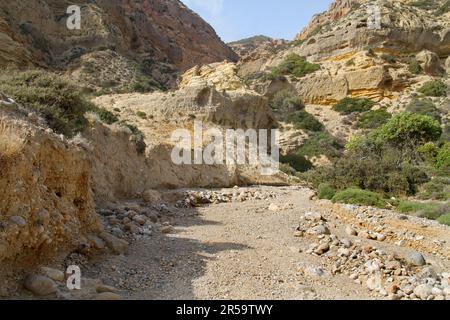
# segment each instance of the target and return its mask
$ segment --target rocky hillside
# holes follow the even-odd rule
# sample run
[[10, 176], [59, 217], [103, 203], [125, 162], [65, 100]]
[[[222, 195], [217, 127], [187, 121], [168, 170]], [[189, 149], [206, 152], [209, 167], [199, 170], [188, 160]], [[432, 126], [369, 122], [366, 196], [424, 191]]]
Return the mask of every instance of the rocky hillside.
[[66, 26], [67, 15], [66, 10], [73, 1], [48, 0], [42, 1], [28, 0], [19, 2], [11, 1], [2, 1], [0, 5], [0, 37], [2, 44], [0, 51], [0, 66], [9, 65], [41, 67], [64, 70], [91, 89], [140, 91], [172, 86], [178, 73], [186, 70], [196, 65], [226, 60], [235, 61], [237, 57], [234, 52], [221, 41], [213, 29], [197, 15], [178, 0], [160, 0], [128, 1], [122, 0], [78, 1], [81, 7], [81, 30], [69, 30]]

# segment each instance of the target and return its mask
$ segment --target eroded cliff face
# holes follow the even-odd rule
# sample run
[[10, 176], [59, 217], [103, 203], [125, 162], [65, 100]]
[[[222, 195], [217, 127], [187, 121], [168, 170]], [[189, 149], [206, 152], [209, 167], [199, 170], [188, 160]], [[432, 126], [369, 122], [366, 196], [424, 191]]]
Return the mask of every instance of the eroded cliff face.
[[[90, 185], [91, 175], [91, 168], [86, 154], [63, 138], [30, 121], [36, 117], [33, 113], [28, 116], [9, 110], [0, 104], [0, 236], [0, 280], [4, 277], [55, 259], [63, 252], [67, 253], [79, 246], [86, 235], [99, 232], [102, 228], [98, 217], [95, 213]], [[2, 289], [6, 289], [7, 283], [2, 283]]]
[[[144, 75], [150, 77], [162, 85], [167, 86], [173, 85], [177, 74], [196, 65], [226, 60], [234, 61], [238, 58], [233, 51], [221, 41], [213, 29], [197, 15], [178, 0], [149, 0], [139, 1], [117, 0], [100, 0], [95, 2], [84, 0], [76, 2], [81, 8], [81, 30], [69, 30], [66, 26], [67, 17], [66, 10], [74, 2], [65, 0], [27, 0], [25, 1], [2, 1], [0, 5], [0, 39], [4, 40], [0, 49], [0, 67], [9, 63], [21, 66], [25, 64], [42, 67], [60, 68], [72, 72], [84, 67], [79, 58], [85, 55], [110, 49], [129, 62], [128, 72], [133, 72], [137, 65]], [[102, 80], [112, 80], [107, 78]]]
[[[413, 6], [411, 1], [377, 1], [355, 0], [337, 0], [331, 5], [329, 10], [314, 17], [310, 23], [287, 48], [269, 55], [254, 54], [238, 63], [239, 75], [252, 83], [251, 87], [259, 92], [271, 96], [272, 87], [286, 86], [290, 88], [295, 87], [304, 102], [312, 104], [331, 105], [345, 97], [366, 97], [378, 101], [400, 97], [402, 93], [420, 80], [408, 71], [408, 65], [414, 59], [418, 61], [426, 74], [432, 76], [442, 76], [444, 72], [444, 62], [450, 54], [450, 13], [440, 9], [446, 2], [436, 0], [431, 8]], [[264, 82], [261, 76], [279, 65], [291, 54], [307, 57], [308, 61], [319, 64], [320, 70], [300, 78], [293, 78], [283, 84], [278, 79]]]

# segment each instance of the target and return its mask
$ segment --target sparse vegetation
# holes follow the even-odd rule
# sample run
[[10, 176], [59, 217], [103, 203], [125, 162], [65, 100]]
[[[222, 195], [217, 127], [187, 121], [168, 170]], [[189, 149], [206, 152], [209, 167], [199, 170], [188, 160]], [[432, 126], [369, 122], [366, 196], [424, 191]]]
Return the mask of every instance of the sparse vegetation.
[[272, 109], [281, 113], [282, 116], [286, 114], [286, 112], [303, 110], [305, 106], [299, 97], [295, 93], [290, 90], [285, 89], [280, 91], [276, 93], [269, 103]]
[[443, 97], [447, 96], [447, 93], [448, 87], [443, 81], [439, 80], [435, 80], [425, 83], [418, 91], [426, 96], [435, 97]]
[[390, 113], [383, 109], [379, 109], [381, 110], [373, 110], [366, 112], [359, 118], [358, 122], [358, 126], [359, 128], [368, 129], [375, 129], [387, 123], [392, 116]]
[[330, 184], [326, 183], [323, 183], [319, 185], [318, 190], [318, 195], [319, 199], [323, 199], [332, 200], [336, 193], [336, 191]]
[[431, 117], [436, 120], [440, 122], [442, 121], [441, 113], [440, 111], [432, 101], [428, 99], [415, 99], [407, 106], [406, 111], [413, 113], [430, 116]]
[[397, 208], [400, 212], [407, 213], [413, 213], [418, 216], [434, 220], [440, 219], [443, 216], [450, 214], [450, 208], [448, 203], [427, 202], [405, 201], [401, 201]]
[[446, 13], [450, 12], [450, 0], [447, 0], [443, 5], [436, 10], [435, 14], [439, 16], [442, 15], [446, 14]]
[[93, 108], [93, 105], [82, 96], [79, 90], [76, 86], [65, 81], [57, 75], [43, 71], [32, 71], [18, 72], [10, 71], [3, 73], [0, 77], [0, 91], [4, 92], [18, 102], [35, 110], [43, 114], [50, 127], [56, 131], [70, 137], [83, 130], [87, 123], [83, 113]]
[[393, 64], [397, 62], [396, 58], [392, 55], [388, 54], [382, 54], [381, 57], [383, 60], [389, 63]]
[[326, 131], [322, 131], [312, 135], [298, 151], [299, 155], [308, 157], [312, 157], [324, 155], [331, 159], [337, 158], [341, 156], [344, 149], [343, 142], [333, 136]]
[[287, 164], [296, 171], [299, 172], [305, 172], [311, 169], [313, 165], [310, 161], [309, 161], [303, 156], [295, 154], [291, 154], [284, 156], [280, 156], [280, 162], [284, 164]]
[[348, 188], [348, 189], [338, 192], [333, 196], [332, 200], [333, 202], [349, 204], [358, 205], [370, 206], [380, 208], [384, 208], [387, 206], [387, 202], [383, 198], [382, 196], [374, 192], [369, 191], [356, 188]]
[[20, 153], [20, 152], [24, 146], [25, 142], [23, 138], [9, 125], [0, 119], [0, 161], [9, 159], [14, 156]]
[[423, 72], [423, 70], [420, 64], [416, 59], [412, 59], [409, 64], [408, 68], [409, 72], [415, 75], [417, 75]]
[[361, 98], [351, 98], [347, 97], [338, 102], [333, 108], [334, 111], [347, 115], [353, 113], [359, 113], [368, 111], [372, 109], [372, 107], [376, 104], [372, 100], [364, 98], [360, 99]]
[[136, 112], [136, 114], [139, 118], [143, 119], [147, 119], [148, 118], [146, 113], [141, 111], [137, 111], [139, 112]]
[[287, 122], [292, 123], [296, 129], [304, 130], [314, 132], [318, 132], [323, 130], [324, 129], [324, 125], [312, 115], [304, 110], [300, 110], [292, 113], [287, 117]]
[[290, 75], [299, 78], [303, 77], [308, 74], [312, 73], [320, 69], [320, 65], [314, 64], [308, 62], [305, 57], [302, 57], [296, 54], [290, 54], [281, 64], [273, 69], [269, 75], [269, 77], [274, 78], [284, 75]]
[[423, 9], [429, 10], [436, 9], [437, 7], [437, 5], [435, 1], [431, 0], [418, 0], [416, 1], [411, 1], [410, 4], [411, 6]]

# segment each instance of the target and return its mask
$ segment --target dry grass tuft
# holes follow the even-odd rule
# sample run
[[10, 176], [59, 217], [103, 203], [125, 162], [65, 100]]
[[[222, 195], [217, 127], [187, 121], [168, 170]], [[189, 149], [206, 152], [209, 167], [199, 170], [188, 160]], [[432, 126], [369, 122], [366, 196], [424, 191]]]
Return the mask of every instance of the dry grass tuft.
[[24, 140], [11, 125], [0, 119], [0, 159], [8, 159], [20, 153], [24, 146], [25, 142]]

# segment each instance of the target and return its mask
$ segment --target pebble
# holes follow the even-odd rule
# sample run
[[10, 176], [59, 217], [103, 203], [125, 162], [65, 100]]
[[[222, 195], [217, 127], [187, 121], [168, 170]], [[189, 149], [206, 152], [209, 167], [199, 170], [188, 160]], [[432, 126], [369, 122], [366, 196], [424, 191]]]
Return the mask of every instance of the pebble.
[[10, 222], [19, 226], [22, 227], [26, 226], [26, 220], [20, 216], [11, 216], [9, 219]]
[[357, 231], [353, 228], [349, 226], [347, 226], [345, 230], [346, 234], [350, 236], [356, 236], [358, 235]]
[[323, 225], [318, 225], [308, 230], [308, 233], [315, 235], [327, 235], [331, 234], [331, 233], [327, 226]]
[[60, 282], [64, 282], [65, 278], [65, 276], [64, 272], [61, 271], [53, 268], [45, 267], [41, 267], [40, 269], [42, 274], [55, 281]]
[[427, 300], [430, 295], [432, 295], [432, 293], [433, 287], [429, 285], [425, 284], [424, 284], [416, 287], [413, 292], [414, 292], [414, 294], [422, 300]]
[[45, 276], [39, 275], [29, 275], [25, 280], [24, 285], [25, 289], [26, 289], [34, 294], [34, 295], [39, 296], [47, 296], [53, 294], [57, 292], [57, 287], [54, 281], [49, 278]]
[[329, 251], [330, 247], [329, 244], [325, 243], [324, 244], [320, 244], [314, 251], [315, 253], [320, 255], [325, 253]]
[[98, 236], [105, 241], [107, 245], [115, 254], [119, 255], [123, 254], [127, 251], [129, 244], [127, 241], [118, 238], [106, 232], [103, 232]]
[[412, 252], [406, 256], [406, 262], [411, 265], [416, 266], [422, 266], [426, 265], [426, 261], [422, 254], [418, 252]]
[[323, 220], [323, 218], [321, 214], [317, 212], [306, 212], [304, 215], [305, 219], [309, 221], [315, 221], [317, 222]]
[[269, 211], [276, 212], [280, 210], [280, 208], [276, 205], [277, 204], [271, 203], [268, 208]]

